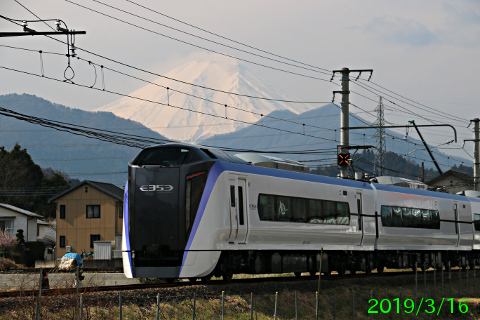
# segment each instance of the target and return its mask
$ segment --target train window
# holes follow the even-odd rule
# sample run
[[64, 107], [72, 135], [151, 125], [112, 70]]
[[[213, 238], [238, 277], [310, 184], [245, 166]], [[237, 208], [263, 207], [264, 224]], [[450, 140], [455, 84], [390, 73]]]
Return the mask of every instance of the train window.
[[236, 198], [235, 195], [235, 186], [231, 185], [230, 188], [230, 199], [231, 207], [235, 207], [236, 206], [235, 199]]
[[411, 227], [413, 226], [412, 221], [412, 209], [410, 208], [402, 208], [403, 222], [403, 227]]
[[421, 210], [419, 209], [412, 209], [412, 226], [415, 228], [420, 228], [422, 227], [421, 214]]
[[275, 218], [275, 196], [269, 195], [262, 195], [262, 193], [259, 197], [258, 202], [258, 213], [259, 211], [260, 220], [274, 220]]
[[283, 221], [291, 221], [291, 206], [290, 199], [289, 197], [277, 196], [277, 207], [278, 219], [276, 220]]
[[207, 175], [203, 174], [198, 175], [197, 174], [187, 177], [186, 181], [185, 204], [185, 231], [186, 231], [185, 235], [187, 240], [196, 215], [201, 199], [206, 183]]
[[349, 225], [350, 221], [350, 211], [348, 202], [342, 202], [288, 197], [284, 196], [266, 195], [260, 194], [258, 200], [258, 210], [259, 216], [262, 221], [270, 220], [290, 222], [305, 222], [319, 224], [334, 224]]
[[293, 198], [292, 201], [292, 209], [293, 221], [298, 222], [306, 222], [307, 220], [307, 201], [306, 199], [298, 198]]
[[324, 222], [324, 223], [329, 224], [336, 224], [336, 203], [333, 201], [323, 201]]
[[309, 213], [308, 222], [311, 223], [323, 223], [322, 205], [322, 201], [320, 200], [315, 200], [311, 199], [308, 201], [309, 209]]
[[432, 218], [431, 220], [430, 210], [422, 209], [422, 227], [425, 228], [430, 228], [431, 226]]
[[480, 231], [480, 214], [474, 214], [474, 223], [475, 229], [476, 231]]
[[402, 215], [402, 208], [398, 207], [392, 207], [392, 226], [395, 227], [401, 227], [403, 226]]
[[348, 203], [344, 202], [336, 202], [337, 213], [336, 214], [336, 224], [347, 225], [349, 224], [349, 210]]
[[432, 220], [432, 228], [436, 229], [440, 229], [440, 224], [439, 211], [437, 210], [430, 210], [430, 212]]
[[244, 211], [243, 194], [243, 190], [242, 186], [238, 186], [239, 208], [239, 221], [240, 225], [244, 225]]
[[414, 208], [398, 207], [382, 206], [382, 222], [383, 226], [388, 227], [404, 227], [417, 228], [440, 229], [440, 221], [439, 214], [438, 210], [418, 209]]
[[153, 165], [172, 166], [184, 164], [186, 159], [190, 152], [190, 150], [185, 148], [164, 147], [158, 148], [147, 149], [140, 153], [134, 164], [140, 166], [149, 165]]
[[388, 206], [382, 206], [381, 209], [381, 215], [382, 225], [385, 226], [392, 226], [391, 220], [391, 214], [392, 208]]

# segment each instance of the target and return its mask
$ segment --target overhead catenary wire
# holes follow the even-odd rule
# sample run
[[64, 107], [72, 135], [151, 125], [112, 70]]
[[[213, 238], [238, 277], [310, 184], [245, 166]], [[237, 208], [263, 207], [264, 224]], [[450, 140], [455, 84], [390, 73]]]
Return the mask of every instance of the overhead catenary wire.
[[332, 71], [332, 70], [322, 68], [308, 64], [292, 59], [270, 52], [266, 51], [238, 41], [232, 39], [210, 31], [201, 28], [192, 24], [185, 22], [162, 13], [145, 6], [139, 4], [135, 2], [130, 0], [125, 0], [128, 2], [152, 12], [173, 20], [180, 23], [207, 33], [215, 36], [232, 42], [246, 47], [261, 52], [283, 59], [289, 61], [302, 65], [322, 71], [326, 71], [329, 75]]
[[278, 71], [311, 79], [318, 80], [326, 82], [330, 82], [329, 80], [313, 76], [303, 74], [292, 71], [287, 70], [266, 65], [262, 63], [258, 63], [253, 61], [237, 57], [224, 53], [201, 46], [163, 34], [158, 32], [121, 19], [99, 11], [80, 4], [74, 2], [70, 0], [64, 0], [73, 4], [96, 13], [123, 23], [145, 31], [165, 37], [172, 40], [192, 46], [209, 52], [221, 55], [227, 57], [231, 58], [251, 64]]
[[[89, 86], [71, 82], [66, 82], [62, 80], [51, 77], [43, 76], [45, 77], [40, 76], [36, 74], [25, 71], [7, 67], [3, 66], [0, 66], [3, 69], [25, 74], [50, 80], [60, 82], [93, 90], [105, 92], [124, 97], [128, 97], [132, 99], [153, 103], [191, 112], [197, 113], [214, 117], [219, 118], [225, 118], [221, 116], [201, 111], [188, 109], [188, 108], [178, 106], [168, 105], [165, 103], [160, 102], [133, 96], [128, 94], [124, 94], [110, 90], [104, 89], [93, 88]], [[266, 128], [274, 130], [312, 137], [322, 140], [333, 141], [337, 141], [335, 140], [317, 136], [306, 135], [301, 132], [297, 132], [263, 125], [263, 124], [254, 123], [236, 119], [228, 118], [229, 120], [237, 122]]]
[[[34, 13], [27, 9], [27, 10], [33, 14]], [[145, 9], [149, 9], [149, 8], [144, 7]], [[387, 90], [389, 90], [383, 87], [382, 88], [383, 88]], [[410, 101], [413, 101], [413, 100], [409, 99]], [[132, 2], [133, 3], [132, 1], [129, 1], [129, 2]], [[38, 16], [35, 15], [38, 18]], [[57, 39], [54, 39], [54, 40], [57, 40]], [[319, 69], [322, 69], [322, 68], [319, 68]], [[324, 69], [324, 70], [327, 70], [327, 69]], [[432, 108], [431, 109], [436, 110]], [[205, 30], [203, 30], [204, 32]], [[229, 39], [230, 41], [231, 39]], [[284, 58], [283, 56], [282, 58]], [[313, 67], [313, 66], [310, 66]], [[417, 102], [414, 102], [417, 103]], [[127, 0], [128, 1], [128, 0]], [[17, 2], [18, 2], [18, 1]], [[138, 4], [137, 4], [138, 5]], [[158, 12], [157, 12], [158, 13]], [[170, 18], [171, 18], [171, 17]], [[183, 23], [183, 22], [182, 22]], [[51, 38], [51, 37], [50, 37]], [[233, 40], [232, 40], [233, 41]], [[234, 42], [235, 42], [235, 41]], [[260, 50], [261, 51], [261, 50]], [[318, 67], [317, 68], [318, 68]], [[378, 85], [379, 86], [379, 85]], [[381, 87], [381, 86], [380, 87]], [[393, 91], [392, 92], [393, 92]], [[396, 93], [395, 93], [396, 94]], [[398, 94], [397, 94], [398, 95]], [[399, 95], [400, 96], [400, 95]]]
[[[100, 4], [110, 8], [146, 21], [150, 22], [169, 29], [191, 36], [208, 42], [241, 52], [272, 61], [303, 69], [308, 71], [319, 72], [323, 74], [330, 75], [331, 72], [329, 70], [325, 71], [309, 68], [311, 67], [299, 66], [298, 64], [294, 64], [276, 59], [267, 57], [260, 54], [258, 54], [241, 49], [200, 36], [167, 25], [144, 17], [133, 13], [105, 3], [98, 0], [91, 0]], [[223, 53], [215, 52], [221, 54]]]

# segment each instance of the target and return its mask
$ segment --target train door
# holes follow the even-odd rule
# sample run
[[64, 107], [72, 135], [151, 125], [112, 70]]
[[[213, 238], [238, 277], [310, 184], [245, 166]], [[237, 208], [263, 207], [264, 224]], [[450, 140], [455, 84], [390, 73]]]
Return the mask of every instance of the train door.
[[233, 242], [236, 240], [237, 236], [238, 229], [237, 214], [237, 206], [236, 185], [236, 179], [229, 179], [229, 188], [230, 218], [230, 231], [229, 242]]
[[454, 203], [454, 209], [453, 207], [454, 213], [455, 225], [455, 229], [457, 236], [457, 242], [456, 246], [458, 246], [460, 241], [460, 237], [459, 222], [458, 223], [459, 219], [458, 208], [458, 203]]
[[240, 179], [234, 178], [229, 180], [229, 186], [230, 208], [230, 233], [229, 242], [234, 243], [246, 243], [248, 221], [247, 220], [247, 187], [246, 189], [247, 184], [245, 179]]
[[237, 212], [238, 216], [238, 224], [237, 241], [240, 243], [246, 243], [248, 220], [247, 222], [248, 217], [247, 210], [248, 210], [247, 201], [247, 184], [246, 180], [242, 179], [238, 179], [238, 184], [237, 188], [238, 196], [238, 208]]
[[363, 211], [362, 194], [361, 192], [357, 192], [356, 195], [356, 203], [358, 215], [357, 220], [357, 230], [360, 231], [361, 231], [361, 236], [360, 243], [357, 245], [361, 245], [363, 244], [364, 234], [364, 222]]

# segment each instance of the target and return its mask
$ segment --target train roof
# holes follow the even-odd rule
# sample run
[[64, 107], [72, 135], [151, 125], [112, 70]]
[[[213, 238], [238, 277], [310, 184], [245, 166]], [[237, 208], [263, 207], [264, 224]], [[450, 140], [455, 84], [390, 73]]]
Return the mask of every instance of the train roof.
[[[182, 163], [190, 163], [198, 161], [222, 161], [241, 164], [249, 165], [248, 162], [241, 159], [222, 150], [216, 148], [182, 143], [167, 143], [165, 144], [152, 146], [144, 149], [128, 164], [131, 165], [141, 165], [142, 160], [148, 152], [153, 154], [155, 150], [168, 149], [173, 149], [188, 150], [189, 155], [182, 159]], [[179, 163], [175, 163], [178, 165]]]

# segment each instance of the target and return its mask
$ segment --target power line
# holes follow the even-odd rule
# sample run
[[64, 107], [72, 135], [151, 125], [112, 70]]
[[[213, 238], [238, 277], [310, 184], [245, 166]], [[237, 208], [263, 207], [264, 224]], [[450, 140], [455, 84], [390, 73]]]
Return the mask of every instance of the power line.
[[270, 55], [293, 62], [309, 67], [324, 71], [330, 73], [333, 71], [326, 69], [322, 68], [308, 64], [292, 59], [269, 52], [249, 45], [218, 34], [198, 27], [180, 20], [159, 12], [130, 0], [126, 0], [126, 1], [145, 9], [175, 21], [191, 27], [207, 33], [215, 36], [235, 43]]
[[64, 0], [73, 4], [88, 10], [99, 14], [123, 23], [137, 28], [172, 40], [192, 46], [206, 51], [218, 54], [241, 61], [245, 62], [266, 68], [290, 74], [312, 79], [328, 82], [330, 82], [329, 80], [317, 77], [307, 75], [283, 69], [270, 66], [264, 64], [241, 58], [210, 49], [182, 40], [166, 35], [144, 27], [135, 24], [107, 14], [85, 6], [74, 2], [69, 0]]
[[321, 137], [309, 135], [302, 133], [263, 125], [257, 123], [253, 123], [241, 120], [225, 117], [196, 110], [192, 110], [182, 107], [172, 105], [151, 100], [120, 93], [113, 91], [105, 89], [100, 89], [84, 85], [71, 82], [66, 82], [62, 80], [50, 77], [37, 75], [37, 74], [11, 68], [0, 66], [0, 68], [12, 71], [46, 79], [69, 84], [98, 91], [101, 91], [124, 97], [126, 97], [137, 100], [153, 103], [170, 107], [178, 109], [210, 116], [218, 118], [226, 119], [237, 122], [245, 124], [253, 125], [270, 129], [295, 134], [306, 136], [323, 140], [332, 141], [337, 141], [335, 140], [329, 139]]
[[328, 75], [331, 73], [328, 69], [327, 72], [302, 66], [271, 58], [258, 54], [254, 53], [241, 49], [216, 41], [200, 36], [172, 27], [144, 17], [111, 5], [102, 2], [98, 0], [91, 0], [100, 4], [110, 8], [121, 12], [135, 17], [158, 25], [181, 33], [203, 40], [221, 46], [241, 52], [272, 61], [280, 63], [310, 71], [317, 72]]

